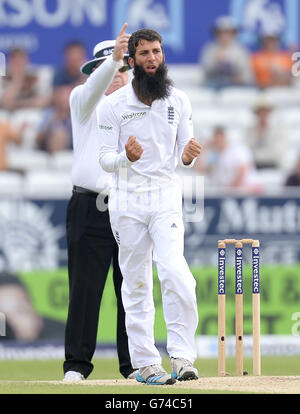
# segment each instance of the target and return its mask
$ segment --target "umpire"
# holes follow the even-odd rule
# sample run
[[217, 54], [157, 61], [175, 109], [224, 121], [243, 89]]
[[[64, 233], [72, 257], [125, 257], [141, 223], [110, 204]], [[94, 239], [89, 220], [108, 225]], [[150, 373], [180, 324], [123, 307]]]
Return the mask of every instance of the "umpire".
[[99, 134], [97, 128], [96, 108], [102, 98], [127, 84], [128, 78], [126, 55], [129, 36], [126, 32], [127, 24], [124, 25], [115, 41], [105, 41], [96, 45], [94, 49], [94, 59], [82, 65], [81, 71], [89, 76], [85, 83], [74, 88], [70, 96], [70, 102], [73, 137], [74, 158], [72, 171], [73, 193], [68, 205], [66, 225], [67, 235], [69, 286], [69, 304], [65, 335], [65, 342], [64, 381], [81, 381], [88, 377], [93, 369], [92, 358], [95, 350], [100, 306], [102, 295], [110, 265], [113, 260], [113, 278], [118, 310], [117, 323], [117, 349], [121, 374], [126, 378], [135, 378], [135, 372], [132, 367], [128, 349], [128, 339], [125, 326], [125, 314], [121, 298], [122, 275], [118, 263], [118, 248], [111, 230], [108, 211], [102, 208], [98, 210], [96, 204], [103, 207], [107, 200], [107, 193], [111, 176], [101, 169], [98, 162], [99, 150]]

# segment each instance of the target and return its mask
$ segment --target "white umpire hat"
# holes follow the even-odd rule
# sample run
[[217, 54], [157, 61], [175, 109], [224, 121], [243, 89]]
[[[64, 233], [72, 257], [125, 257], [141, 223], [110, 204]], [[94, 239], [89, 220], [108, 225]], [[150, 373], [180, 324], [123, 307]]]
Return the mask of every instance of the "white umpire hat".
[[[104, 60], [113, 53], [116, 41], [114, 40], [107, 40], [99, 43], [94, 47], [93, 54], [94, 58], [88, 62], [84, 63], [80, 69], [81, 72], [87, 75], [89, 75], [92, 73], [92, 69], [96, 66], [98, 62]], [[120, 68], [120, 71], [125, 71], [129, 69], [130, 69], [128, 62], [128, 57], [129, 57], [128, 53], [124, 53], [124, 66]]]
[[237, 32], [239, 28], [237, 23], [234, 18], [233, 18], [230, 16], [220, 16], [215, 20], [214, 25], [214, 31], [217, 32], [222, 31], [226, 31], [228, 30]]

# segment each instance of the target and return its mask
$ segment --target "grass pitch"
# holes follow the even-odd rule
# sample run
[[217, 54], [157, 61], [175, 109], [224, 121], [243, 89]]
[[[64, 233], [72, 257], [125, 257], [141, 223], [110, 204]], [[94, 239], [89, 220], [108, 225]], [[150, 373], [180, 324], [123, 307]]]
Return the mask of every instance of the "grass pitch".
[[[232, 376], [216, 380], [216, 384], [222, 384], [220, 388], [213, 389], [214, 379], [217, 375], [217, 359], [197, 359], [195, 363], [200, 375], [200, 380], [183, 383], [178, 382], [172, 386], [149, 386], [131, 381], [124, 381], [118, 370], [118, 359], [94, 359], [94, 370], [84, 385], [74, 384], [64, 384], [60, 382], [63, 376], [62, 367], [63, 360], [57, 360], [7, 361], [0, 361], [0, 394], [123, 394], [205, 394], [212, 393], [216, 394], [245, 392], [254, 393], [281, 393], [283, 388], [276, 388], [273, 384], [293, 384], [296, 393], [298, 385], [300, 394], [300, 357], [263, 357], [262, 362], [262, 377], [251, 377], [252, 367], [252, 358], [245, 359], [244, 369], [249, 372], [249, 377], [238, 378], [234, 376], [235, 368], [234, 358], [227, 358], [227, 370]], [[165, 357], [163, 364], [166, 370], [170, 371], [170, 361]], [[269, 384], [269, 388], [264, 386], [268, 381], [267, 377], [277, 381]], [[237, 385], [244, 383], [245, 387], [240, 389]], [[249, 389], [245, 386], [249, 383]]]

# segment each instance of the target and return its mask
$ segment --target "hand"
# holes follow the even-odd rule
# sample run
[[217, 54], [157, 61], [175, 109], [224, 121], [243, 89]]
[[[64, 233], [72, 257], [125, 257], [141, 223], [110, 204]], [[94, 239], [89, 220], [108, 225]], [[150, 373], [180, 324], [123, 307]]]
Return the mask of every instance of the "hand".
[[187, 144], [184, 149], [182, 156], [182, 161], [184, 165], [189, 165], [200, 153], [202, 149], [202, 147], [193, 137]]
[[134, 162], [140, 159], [143, 152], [143, 149], [141, 145], [137, 141], [135, 136], [130, 136], [126, 144], [125, 145], [126, 155], [128, 159], [132, 162]]
[[122, 60], [124, 58], [124, 54], [127, 52], [128, 48], [128, 41], [130, 37], [130, 35], [126, 33], [126, 30], [129, 24], [125, 23], [116, 39], [116, 42], [113, 53], [113, 60], [117, 62], [118, 61]]

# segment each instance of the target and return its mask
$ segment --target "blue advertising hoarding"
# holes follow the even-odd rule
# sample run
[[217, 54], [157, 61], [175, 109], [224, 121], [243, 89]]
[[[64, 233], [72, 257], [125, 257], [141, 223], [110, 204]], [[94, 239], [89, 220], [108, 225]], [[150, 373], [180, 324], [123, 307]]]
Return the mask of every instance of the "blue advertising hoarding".
[[[217, 266], [217, 245], [218, 239], [227, 238], [250, 238], [259, 239], [261, 243], [262, 264], [267, 265], [281, 264], [292, 265], [300, 262], [300, 196], [288, 196], [281, 195], [272, 197], [235, 197], [231, 196], [221, 197], [206, 197], [204, 201], [204, 211], [203, 220], [192, 222], [185, 220], [185, 256], [190, 266]], [[38, 269], [50, 270], [65, 267], [67, 263], [66, 238], [65, 229], [66, 211], [68, 200], [44, 200], [16, 199], [6, 200], [1, 199], [0, 204], [0, 272], [7, 271], [11, 272], [40, 270]], [[227, 262], [233, 264], [234, 253], [229, 251]], [[185, 205], [184, 211], [190, 210], [191, 200], [184, 200]], [[245, 254], [245, 263], [250, 262], [250, 249]]]
[[[281, 195], [271, 197], [231, 196], [205, 198], [203, 219], [198, 222], [185, 222], [185, 256], [197, 283], [196, 289], [199, 318], [198, 335], [217, 335], [217, 265], [219, 261], [219, 293], [225, 294], [225, 258], [220, 248], [218, 257], [218, 239], [251, 237], [259, 239], [261, 243], [262, 299], [261, 318], [263, 335], [288, 335], [294, 323], [290, 316], [298, 314], [300, 285], [299, 281], [300, 241], [300, 195]], [[19, 345], [9, 342], [26, 338], [26, 344], [43, 347], [43, 357], [63, 358], [63, 342], [69, 295], [68, 288], [65, 220], [68, 199], [10, 199], [1, 198], [0, 203], [0, 289], [9, 284], [10, 288], [5, 294], [9, 300], [0, 302], [0, 313], [7, 316], [7, 325], [5, 335], [0, 336], [0, 359], [34, 357], [33, 347], [28, 350], [14, 348]], [[101, 306], [98, 339], [102, 343], [115, 343], [116, 323], [117, 316], [112, 274], [110, 272], [106, 285]], [[228, 334], [233, 334], [235, 323], [234, 286], [234, 246], [228, 246], [226, 250], [226, 299], [228, 306]], [[251, 247], [243, 250], [245, 301], [245, 334], [251, 333], [251, 297], [249, 288], [251, 284], [249, 268], [251, 261]], [[154, 270], [154, 298], [156, 310], [155, 334], [158, 341], [165, 341], [166, 335], [159, 281]], [[37, 329], [28, 329], [28, 324], [22, 331], [24, 336], [20, 337], [20, 332], [15, 329], [16, 323], [12, 325], [11, 309], [25, 301], [32, 322], [38, 320], [39, 324], [30, 326]], [[295, 352], [294, 344], [290, 342], [293, 338], [289, 334], [285, 352]], [[20, 311], [13, 314], [24, 326]], [[189, 199], [183, 202], [191, 204], [193, 200]], [[213, 345], [218, 343], [212, 338]]]
[[257, 44], [257, 34], [262, 26], [274, 27], [282, 30], [284, 45], [296, 48], [300, 42], [299, 20], [300, 14], [300, 0], [294, 0], [175, 0], [0, 0], [0, 51], [5, 53], [13, 46], [22, 46], [29, 50], [33, 62], [39, 64], [61, 64], [63, 46], [71, 40], [82, 40], [87, 46], [91, 55], [93, 46], [101, 40], [115, 38], [125, 20], [129, 23], [129, 33], [141, 27], [150, 27], [160, 32], [164, 39], [165, 49], [168, 63], [197, 63], [204, 44], [211, 39], [213, 23], [219, 15], [230, 15], [235, 18], [241, 28], [240, 39], [251, 48], [255, 48]]
[[[262, 262], [265, 265], [285, 264], [286, 265], [300, 263], [300, 195], [287, 196], [283, 194], [276, 196], [254, 197], [250, 196], [242, 197], [229, 196], [219, 197], [206, 197], [204, 201], [204, 219], [198, 222], [185, 222], [185, 256], [188, 262], [193, 265], [208, 265], [217, 266], [217, 249], [218, 239], [229, 238], [241, 239], [246, 238], [260, 239]], [[228, 253], [228, 263], [234, 265], [234, 251]], [[251, 252], [245, 250], [245, 262], [249, 264]]]

